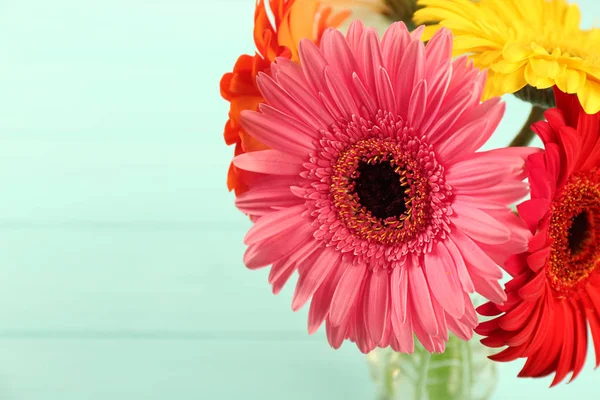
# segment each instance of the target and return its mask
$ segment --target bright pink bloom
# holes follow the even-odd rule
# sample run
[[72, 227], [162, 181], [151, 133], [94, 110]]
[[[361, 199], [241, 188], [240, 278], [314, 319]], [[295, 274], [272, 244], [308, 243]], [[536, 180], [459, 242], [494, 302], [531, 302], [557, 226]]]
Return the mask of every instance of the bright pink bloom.
[[362, 352], [391, 345], [396, 351], [413, 352], [413, 332], [429, 351], [443, 352], [449, 330], [467, 341], [478, 321], [468, 294], [475, 290], [494, 302], [503, 302], [506, 296], [497, 281], [502, 275], [497, 265], [510, 254], [525, 250], [530, 234], [507, 207], [527, 194], [523, 166], [532, 149], [514, 148], [475, 153], [491, 135], [503, 115], [504, 107], [498, 98], [479, 103], [486, 77], [463, 58], [451, 60], [451, 32], [442, 29], [425, 47], [420, 40], [422, 27], [410, 34], [402, 23], [392, 24], [380, 42], [376, 32], [355, 21], [346, 37], [332, 28], [324, 33], [320, 47], [307, 40], [300, 42], [300, 65], [282, 58], [272, 65], [272, 77], [262, 74], [257, 81], [267, 103], [260, 106], [260, 112], [243, 112], [242, 127], [272, 149], [240, 155], [233, 160], [237, 167], [256, 174], [252, 189], [237, 198], [238, 209], [253, 216], [254, 224], [245, 238], [248, 248], [243, 260], [250, 269], [272, 265], [269, 280], [276, 294], [296, 269], [300, 273], [291, 307], [296, 311], [312, 298], [307, 329], [313, 334], [325, 320], [329, 343], [337, 349], [346, 337], [356, 343]]

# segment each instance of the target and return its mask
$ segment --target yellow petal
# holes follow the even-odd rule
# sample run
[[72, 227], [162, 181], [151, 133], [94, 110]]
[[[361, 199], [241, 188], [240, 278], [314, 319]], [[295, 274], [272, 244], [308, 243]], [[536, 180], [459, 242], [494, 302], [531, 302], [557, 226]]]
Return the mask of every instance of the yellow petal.
[[547, 60], [540, 58], [531, 58], [530, 63], [532, 67], [534, 72], [539, 76], [548, 78], [553, 79], [555, 78], [564, 71], [565, 67], [564, 64], [561, 71], [561, 65], [557, 61], [553, 60]]
[[531, 65], [532, 64], [527, 64], [526, 68], [525, 66], [524, 76], [527, 83], [535, 88], [542, 89], [550, 87], [554, 85], [554, 80], [549, 78], [546, 76], [541, 76], [536, 74]]
[[480, 38], [472, 36], [462, 35], [464, 36], [455, 36], [453, 43], [453, 54], [458, 55], [469, 53], [480, 53], [486, 51], [495, 50], [499, 49], [498, 44], [494, 42], [484, 38]]
[[597, 82], [590, 79], [588, 79], [585, 84], [583, 88], [578, 92], [578, 97], [581, 104], [585, 112], [589, 114], [594, 114], [600, 111], [600, 83]]
[[502, 52], [498, 50], [493, 50], [491, 51], [485, 51], [481, 53], [481, 54], [477, 56], [473, 56], [473, 59], [476, 60], [476, 64], [480, 66], [484, 66], [486, 68], [490, 66], [494, 63], [502, 59]]
[[485, 85], [481, 100], [484, 101], [494, 97], [503, 95], [504, 94], [501, 89], [500, 85], [500, 81], [497, 75], [492, 71], [488, 70], [487, 80]]
[[543, 47], [534, 42], [531, 43], [531, 48], [535, 54], [546, 56], [550, 55], [550, 53]]
[[579, 31], [579, 27], [581, 18], [580, 10], [576, 4], [570, 4], [566, 13], [565, 17], [564, 25], [565, 31]]
[[570, 69], [566, 69], [565, 71], [556, 78], [556, 84], [561, 91], [567, 93], [577, 93], [581, 87], [585, 84], [586, 78], [586, 74], [583, 72]]
[[504, 93], [513, 93], [519, 90], [524, 87], [527, 83], [524, 76], [526, 67], [524, 66], [508, 74], [498, 75], [502, 77], [501, 85], [502, 91]]
[[511, 73], [524, 66], [526, 62], [522, 61], [517, 63], [511, 62], [509, 62], [505, 60], [499, 60], [501, 61], [495, 63], [491, 65], [491, 69], [495, 72], [497, 72], [503, 74], [507, 74]]
[[424, 41], [427, 41], [431, 39], [434, 35], [441, 27], [440, 25], [436, 24], [434, 25], [429, 25], [425, 26], [421, 39]]
[[509, 62], [519, 62], [529, 57], [532, 53], [530, 49], [517, 43], [509, 43], [504, 46], [502, 53], [503, 57]]

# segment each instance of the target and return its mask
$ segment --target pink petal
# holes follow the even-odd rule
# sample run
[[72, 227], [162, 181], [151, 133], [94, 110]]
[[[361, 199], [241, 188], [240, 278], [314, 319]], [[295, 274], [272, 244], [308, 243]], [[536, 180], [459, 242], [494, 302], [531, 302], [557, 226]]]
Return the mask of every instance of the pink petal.
[[358, 70], [356, 59], [342, 33], [337, 30], [327, 30], [321, 40], [321, 46], [323, 54], [335, 71], [337, 71], [346, 86], [351, 87], [352, 81], [352, 74]]
[[505, 243], [509, 240], [511, 233], [508, 228], [485, 212], [475, 208], [468, 208], [464, 207], [458, 203], [454, 203], [452, 207], [455, 213], [451, 217], [451, 221], [462, 231], [475, 240], [491, 244], [501, 244]]
[[[436, 345], [433, 340], [433, 338], [423, 327], [420, 322], [419, 318], [413, 318], [413, 323], [412, 327], [417, 338], [428, 352], [432, 353], [436, 350]], [[417, 310], [415, 307], [411, 307], [411, 315], [417, 314]]]
[[[280, 72], [276, 75], [277, 83], [273, 78], [261, 72], [257, 77], [257, 84], [268, 104], [264, 104], [258, 107], [262, 108], [266, 105], [272, 108], [272, 113], [278, 112], [282, 115], [280, 119], [285, 120], [284, 116], [288, 116], [298, 121], [298, 129], [301, 133], [307, 129], [299, 129], [307, 126], [314, 130], [322, 129], [327, 127], [327, 122], [334, 121], [321, 110], [309, 107], [311, 103], [305, 101], [316, 98], [310, 94], [296, 81], [292, 80], [288, 80], [288, 76], [284, 72]], [[310, 133], [303, 136], [314, 136], [314, 133]]]
[[369, 286], [366, 295], [366, 321], [369, 335], [375, 344], [379, 344], [386, 329], [386, 322], [388, 318], [389, 304], [389, 273], [387, 269], [380, 269], [372, 272]]
[[338, 268], [333, 269], [323, 283], [315, 293], [311, 301], [308, 318], [308, 331], [310, 335], [316, 332], [329, 312], [332, 298], [338, 283], [345, 269], [339, 266]]
[[363, 34], [364, 30], [364, 26], [360, 20], [355, 20], [350, 26], [347, 32], [346, 37], [348, 43], [353, 53], [357, 56], [360, 52], [360, 48], [361, 38]]
[[260, 113], [244, 110], [241, 114], [241, 123], [243, 128], [259, 141], [272, 148], [300, 156], [305, 156], [313, 150], [314, 146], [310, 137], [302, 135], [282, 129], [278, 129], [272, 122], [270, 118]]
[[391, 296], [391, 303], [395, 318], [402, 323], [406, 323], [407, 307], [408, 285], [408, 279], [406, 269], [405, 267], [397, 267], [392, 270], [390, 286]]
[[498, 304], [502, 304], [506, 299], [506, 293], [502, 289], [502, 288], [497, 281], [481, 276], [473, 274], [471, 276], [476, 292], [480, 294], [489, 300], [493, 302]]
[[441, 67], [449, 63], [452, 57], [452, 34], [450, 30], [443, 28], [436, 32], [433, 36], [427, 43], [425, 47], [426, 66], [428, 74], [428, 79], [432, 85], [436, 82], [430, 78], [432, 77], [441, 77], [440, 71], [442, 74], [445, 69]]
[[456, 154], [455, 157], [449, 157], [448, 160], [452, 161], [463, 155], [471, 153], [481, 148], [490, 137], [498, 126], [505, 112], [505, 103], [501, 102], [501, 99], [499, 97], [490, 99], [468, 111], [463, 114], [457, 124], [453, 129], [461, 131], [474, 121], [484, 119], [487, 121], [486, 130], [476, 134], [472, 137], [461, 136], [463, 140], [460, 144], [461, 152]]
[[489, 200], [506, 204], [511, 204], [520, 200], [528, 194], [528, 188], [526, 183], [519, 181], [506, 181], [493, 186], [484, 189], [486, 190], [476, 189], [462, 189], [460, 194], [472, 197], [482, 197]]
[[470, 326], [449, 315], [447, 322], [449, 329], [458, 337], [463, 340], [467, 341], [471, 339], [473, 335], [473, 329], [476, 325]]
[[[445, 95], [444, 103], [437, 115], [436, 119], [428, 128], [426, 135], [432, 145], [444, 144], [449, 147], [451, 145], [445, 143], [454, 139], [455, 131], [451, 129], [462, 114], [467, 108], [467, 104], [471, 102], [474, 95], [471, 87], [472, 85], [463, 87], [463, 91], [454, 97], [450, 97], [450, 95], [447, 91]], [[446, 155], [438, 149], [436, 152], [451, 159], [453, 155], [446, 151]], [[447, 98], [456, 98], [456, 100], [449, 102]], [[463, 155], [468, 153], [461, 151], [457, 155]], [[463, 139], [466, 136], [462, 134]], [[480, 131], [475, 134], [479, 135]], [[474, 136], [471, 140], [475, 140]], [[482, 122], [482, 119], [477, 120]]]
[[[408, 30], [403, 22], [399, 22], [397, 23], [393, 23], [384, 33], [381, 44], [384, 66], [391, 77], [395, 77], [401, 73], [399, 68], [406, 48], [411, 40]], [[394, 89], [398, 88], [393, 85]]]
[[293, 311], [298, 311], [309, 299], [315, 292], [333, 268], [337, 268], [342, 254], [331, 247], [326, 247], [312, 263], [308, 264], [305, 272], [301, 271], [292, 302], [292, 307]]
[[279, 175], [298, 175], [306, 169], [302, 165], [303, 159], [299, 157], [281, 152], [277, 150], [263, 150], [243, 154], [236, 156], [233, 160], [235, 166], [245, 170], [261, 173]]
[[391, 82], [390, 78], [387, 72], [383, 67], [379, 67], [376, 74], [377, 100], [378, 98], [379, 107], [383, 110], [394, 111], [396, 108], [394, 93]]
[[439, 334], [436, 337], [447, 341], [449, 338], [448, 328], [446, 319], [448, 314], [445, 311], [442, 305], [434, 298], [432, 298], [432, 303], [436, 320], [438, 325], [438, 330]]
[[[376, 99], [378, 94], [377, 87], [377, 75], [381, 66], [383, 66], [383, 62], [378, 37], [376, 31], [371, 27], [365, 29], [361, 39], [361, 49], [362, 57], [359, 59], [359, 63], [362, 68], [359, 74], [369, 93]], [[379, 108], [382, 108], [383, 104], [379, 104]]]
[[365, 295], [368, 289], [370, 282], [371, 276], [368, 276], [364, 283], [357, 300], [356, 308], [354, 311], [352, 318], [352, 322], [354, 326], [353, 333], [350, 338], [355, 341], [359, 349], [362, 353], [366, 354], [375, 348], [377, 344], [370, 337], [367, 325], [367, 296]]
[[417, 82], [412, 93], [408, 107], [407, 119], [408, 123], [412, 128], [416, 130], [420, 130], [422, 120], [427, 110], [428, 83], [424, 79]]
[[345, 319], [341, 325], [332, 325], [329, 319], [326, 322], [326, 332], [328, 341], [332, 348], [336, 349], [340, 348], [344, 340], [349, 327], [350, 319]]
[[461, 232], [457, 230], [453, 230], [450, 235], [450, 238], [459, 250], [466, 264], [471, 276], [476, 275], [484, 276], [492, 280], [497, 280], [503, 277], [500, 269], [486, 253], [480, 248], [469, 238]]
[[414, 90], [415, 85], [423, 78], [424, 65], [425, 61], [424, 46], [420, 41], [412, 40], [408, 46], [398, 69], [399, 73], [395, 76], [391, 76], [393, 86], [396, 90], [396, 99], [397, 111], [401, 117], [406, 118], [411, 94]]
[[283, 210], [270, 213], [260, 217], [247, 233], [244, 239], [244, 243], [248, 245], [256, 243], [279, 234], [299, 224], [304, 218], [300, 215], [305, 211], [306, 207], [303, 203]]
[[429, 253], [425, 254], [425, 272], [432, 294], [448, 313], [456, 318], [460, 318], [464, 313], [464, 303], [463, 294], [457, 272], [451, 256], [445, 246], [440, 243]]
[[[308, 82], [307, 82], [300, 64], [288, 58], [282, 57], [277, 57], [276, 62], [271, 64], [272, 75], [276, 78], [281, 74], [285, 75], [295, 82], [300, 86], [308, 86]], [[278, 79], [275, 79], [280, 83]]]
[[452, 240], [448, 240], [439, 243], [445, 246], [452, 259], [457, 271], [459, 280], [461, 284], [463, 291], [470, 293], [474, 293], [474, 287], [465, 263], [463, 256], [458, 248]]
[[309, 223], [303, 223], [292, 229], [286, 231], [280, 235], [268, 239], [261, 242], [250, 245], [244, 255], [244, 263], [248, 268], [253, 269], [269, 265], [288, 255], [294, 250], [309, 241], [315, 241], [312, 237], [314, 230]]
[[310, 39], [305, 38], [305, 39], [300, 40], [299, 46], [299, 52], [301, 63], [306, 79], [314, 92], [326, 92], [326, 83], [323, 74], [324, 69], [328, 64], [320, 50]]
[[365, 107], [370, 114], [375, 113], [378, 109], [374, 99], [369, 93], [367, 89], [360, 78], [356, 72], [352, 74], [353, 84], [353, 88], [355, 93], [357, 97], [357, 101], [360, 101], [360, 104]]
[[484, 158], [481, 159], [468, 159], [454, 164], [447, 168], [445, 174], [446, 179], [449, 184], [458, 191], [462, 189], [470, 189], [472, 190], [490, 187], [509, 178], [513, 169], [512, 166], [505, 164], [493, 164]]
[[272, 286], [272, 290], [273, 294], [277, 295], [281, 290], [287, 282], [291, 276], [296, 270], [296, 262], [290, 261], [289, 257], [273, 264], [269, 276], [269, 282]]
[[287, 188], [279, 188], [258, 190], [252, 189], [239, 195], [235, 200], [235, 204], [238, 209], [244, 213], [250, 215], [262, 215], [273, 212], [276, 209], [280, 209], [295, 206], [305, 202], [304, 200], [294, 195], [289, 187]]
[[457, 193], [454, 199], [454, 203], [460, 203], [462, 207], [473, 208], [477, 208], [482, 209], [487, 211], [485, 212], [494, 211], [506, 211], [511, 209], [506, 204], [494, 201], [489, 200], [483, 195], [477, 197], [467, 196], [461, 193]]
[[[320, 132], [321, 127], [309, 116], [309, 112], [305, 113], [302, 109], [299, 108], [293, 113], [299, 116], [302, 120], [286, 114], [267, 104], [263, 103], [259, 105], [259, 109], [263, 114], [271, 119], [273, 124], [280, 129], [295, 135], [299, 135], [309, 137], [313, 139], [321, 139], [322, 135]], [[308, 125], [307, 121], [311, 122], [315, 125]]]
[[332, 99], [334, 104], [346, 119], [350, 120], [352, 115], [358, 113], [358, 108], [353, 99], [353, 97], [346, 85], [341, 79], [330, 67], [326, 67], [324, 73], [325, 79], [329, 94]]
[[329, 319], [334, 327], [340, 325], [347, 319], [348, 314], [355, 302], [367, 269], [365, 265], [346, 266], [346, 269], [336, 289], [332, 299]]
[[444, 141], [438, 144], [437, 152], [444, 157], [444, 160], [450, 164], [450, 160], [454, 160], [458, 154], [465, 154], [463, 144], [468, 141], [481, 141], [485, 142], [491, 135], [494, 130], [489, 128], [489, 121], [486, 119], [476, 119], [460, 129], [452, 131], [451, 135], [443, 136], [440, 134]]
[[321, 129], [325, 129], [334, 123], [334, 119], [322, 106], [316, 94], [312, 94], [308, 85], [304, 86], [300, 84], [292, 77], [284, 73], [278, 73], [276, 76], [278, 83], [294, 98], [298, 105], [297, 109], [295, 109], [294, 114], [298, 115], [298, 119], [304, 122], [319, 133]]
[[410, 313], [410, 306], [407, 312], [407, 317], [405, 322], [402, 322], [392, 316], [391, 321], [392, 326], [398, 346], [394, 350], [406, 353], [414, 353], [414, 337], [411, 318]]
[[418, 320], [427, 333], [434, 335], [438, 334], [438, 328], [433, 309], [430, 289], [425, 278], [423, 268], [416, 264], [407, 265], [409, 292], [413, 309], [419, 312], [413, 314], [413, 320]]

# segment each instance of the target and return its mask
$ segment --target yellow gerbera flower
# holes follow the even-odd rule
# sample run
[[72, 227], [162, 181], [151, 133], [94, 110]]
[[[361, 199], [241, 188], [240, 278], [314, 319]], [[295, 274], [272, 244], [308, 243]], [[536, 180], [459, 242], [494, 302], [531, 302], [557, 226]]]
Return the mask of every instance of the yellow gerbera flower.
[[455, 37], [453, 46], [455, 54], [469, 54], [478, 68], [488, 68], [488, 78], [483, 99], [508, 93], [514, 93], [528, 86], [539, 89], [546, 89], [556, 85], [561, 91], [577, 95], [585, 111], [591, 114], [600, 111], [600, 29], [583, 30], [579, 27], [581, 14], [576, 4], [570, 4], [565, 0], [483, 0], [476, 2], [468, 0], [419, 0], [418, 4], [426, 7], [417, 10], [414, 16], [415, 22], [419, 24], [429, 21], [439, 21], [439, 23], [427, 27], [423, 39], [428, 40], [434, 32], [442, 26], [451, 29]]

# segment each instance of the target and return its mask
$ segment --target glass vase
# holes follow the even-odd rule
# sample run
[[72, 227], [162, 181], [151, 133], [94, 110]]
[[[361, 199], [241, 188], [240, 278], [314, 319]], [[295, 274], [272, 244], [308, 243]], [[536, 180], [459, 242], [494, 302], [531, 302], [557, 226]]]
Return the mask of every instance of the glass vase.
[[370, 372], [376, 386], [376, 395], [375, 400], [489, 400], [494, 392], [497, 380], [496, 364], [486, 357], [493, 352], [479, 343], [479, 338], [475, 337], [466, 343], [451, 334], [445, 352], [441, 354], [430, 354], [416, 341], [414, 354], [403, 354], [395, 352], [390, 348], [384, 349], [376, 349], [367, 355]]

